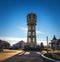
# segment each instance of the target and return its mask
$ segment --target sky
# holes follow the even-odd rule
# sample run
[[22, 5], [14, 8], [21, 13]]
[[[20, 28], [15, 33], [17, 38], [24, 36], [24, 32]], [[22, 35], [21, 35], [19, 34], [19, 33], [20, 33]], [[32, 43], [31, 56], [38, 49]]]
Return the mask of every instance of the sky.
[[21, 40], [24, 40], [26, 43], [27, 39], [27, 14], [31, 13], [32, 12], [36, 14], [37, 16], [37, 22], [36, 29], [37, 43], [44, 42], [42, 43], [46, 44], [46, 36], [48, 36], [49, 40], [50, 41], [53, 37], [54, 34], [57, 38], [58, 40], [60, 37], [60, 0], [0, 0], [0, 39], [5, 40], [11, 43], [12, 44], [16, 43]]

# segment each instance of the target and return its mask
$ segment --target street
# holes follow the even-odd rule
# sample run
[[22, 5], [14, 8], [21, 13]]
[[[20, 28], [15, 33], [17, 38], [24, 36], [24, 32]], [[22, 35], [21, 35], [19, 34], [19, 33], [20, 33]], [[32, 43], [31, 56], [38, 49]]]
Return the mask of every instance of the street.
[[42, 59], [41, 54], [42, 53], [35, 51], [27, 51], [20, 53], [14, 56], [3, 61], [1, 62], [46, 62]]

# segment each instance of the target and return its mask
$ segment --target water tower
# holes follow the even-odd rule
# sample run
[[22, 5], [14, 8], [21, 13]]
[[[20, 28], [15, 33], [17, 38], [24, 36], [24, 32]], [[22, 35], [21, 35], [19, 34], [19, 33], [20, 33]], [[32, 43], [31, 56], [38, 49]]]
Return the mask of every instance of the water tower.
[[35, 13], [29, 13], [27, 16], [27, 24], [28, 28], [27, 37], [27, 45], [29, 45], [32, 49], [34, 47], [35, 48], [37, 44], [36, 39], [36, 21], [37, 17]]

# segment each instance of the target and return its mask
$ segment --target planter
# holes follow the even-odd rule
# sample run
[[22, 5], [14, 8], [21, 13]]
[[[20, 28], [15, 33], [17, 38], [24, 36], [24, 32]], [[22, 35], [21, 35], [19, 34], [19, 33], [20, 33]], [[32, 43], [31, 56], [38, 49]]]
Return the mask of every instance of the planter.
[[46, 62], [60, 62], [60, 61], [55, 59], [50, 56], [49, 58], [48, 54], [52, 55], [51, 54], [51, 53], [46, 54], [48, 53], [43, 54], [41, 55], [44, 60], [46, 60]]
[[60, 55], [54, 53], [53, 55], [52, 53], [52, 57], [56, 59], [60, 60]]

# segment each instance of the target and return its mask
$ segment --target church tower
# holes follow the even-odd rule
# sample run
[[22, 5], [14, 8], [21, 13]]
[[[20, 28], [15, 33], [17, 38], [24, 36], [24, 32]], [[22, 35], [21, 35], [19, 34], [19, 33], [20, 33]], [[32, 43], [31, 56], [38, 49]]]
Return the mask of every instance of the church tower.
[[36, 48], [37, 43], [36, 40], [36, 21], [37, 17], [36, 14], [32, 13], [29, 13], [27, 16], [27, 24], [28, 28], [27, 39], [27, 45], [28, 45], [32, 48]]

